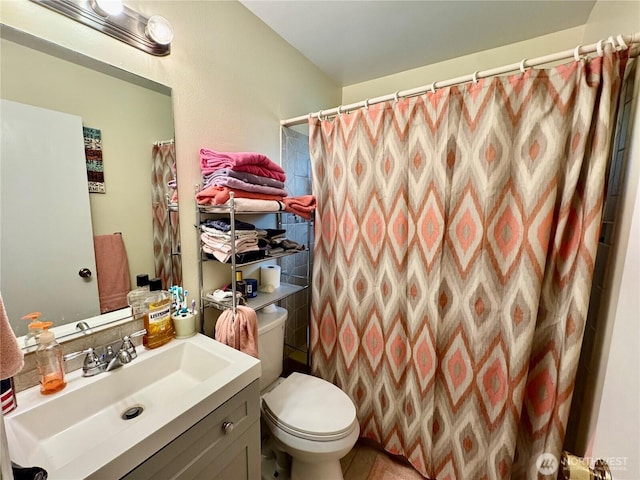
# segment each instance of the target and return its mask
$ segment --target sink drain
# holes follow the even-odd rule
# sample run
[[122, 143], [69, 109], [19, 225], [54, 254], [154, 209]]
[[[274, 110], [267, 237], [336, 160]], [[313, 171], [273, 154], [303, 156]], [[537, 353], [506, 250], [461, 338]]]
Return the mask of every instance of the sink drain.
[[128, 408], [122, 412], [121, 417], [124, 420], [129, 420], [137, 417], [143, 413], [144, 409], [144, 407], [140, 405], [136, 405]]

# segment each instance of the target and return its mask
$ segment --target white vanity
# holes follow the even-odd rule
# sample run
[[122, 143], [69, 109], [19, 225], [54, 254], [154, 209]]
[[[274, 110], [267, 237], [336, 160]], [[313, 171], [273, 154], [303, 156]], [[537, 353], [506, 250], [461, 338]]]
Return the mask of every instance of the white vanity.
[[175, 340], [155, 350], [140, 348], [136, 359], [116, 370], [91, 377], [82, 377], [81, 369], [67, 375], [68, 385], [64, 390], [51, 396], [41, 395], [37, 386], [18, 394], [18, 408], [5, 417], [11, 460], [23, 466], [41, 466], [47, 471], [51, 480], [122, 478], [133, 479], [254, 479], [260, 476], [259, 392], [258, 381], [261, 372], [259, 360], [239, 352], [199, 333], [190, 339]]

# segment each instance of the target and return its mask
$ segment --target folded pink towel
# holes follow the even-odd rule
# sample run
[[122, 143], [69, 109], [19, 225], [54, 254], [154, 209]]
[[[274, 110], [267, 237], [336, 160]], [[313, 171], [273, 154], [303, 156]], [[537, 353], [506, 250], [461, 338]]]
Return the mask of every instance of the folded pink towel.
[[127, 295], [131, 288], [128, 261], [124, 243], [121, 234], [104, 235], [94, 236], [94, 242], [99, 299], [101, 313], [104, 313], [127, 307]]
[[257, 316], [255, 312], [252, 308], [245, 306], [237, 306], [236, 309], [235, 321], [232, 309], [227, 309], [221, 314], [216, 323], [215, 330], [215, 339], [220, 342], [230, 346], [254, 357], [258, 359], [258, 337]]
[[230, 192], [233, 192], [235, 198], [248, 198], [264, 200], [282, 200], [284, 197], [276, 195], [269, 195], [261, 193], [249, 192], [242, 190], [235, 190], [228, 187], [218, 186], [211, 186], [199, 191], [196, 195], [196, 200], [198, 204], [205, 205], [223, 205], [230, 199]]
[[263, 154], [251, 152], [219, 152], [209, 149], [203, 148], [200, 150], [201, 168], [202, 174], [206, 175], [222, 168], [229, 168], [236, 171], [245, 172], [278, 180], [283, 182], [287, 179], [284, 170], [277, 164]]
[[291, 197], [285, 197], [282, 201], [285, 205], [285, 211], [298, 215], [308, 220], [311, 216], [311, 213], [315, 210], [316, 204], [315, 196], [311, 195], [303, 195], [305, 196]]
[[0, 379], [4, 380], [18, 374], [22, 369], [24, 365], [24, 355], [18, 344], [17, 340], [7, 317], [3, 301], [0, 294]]

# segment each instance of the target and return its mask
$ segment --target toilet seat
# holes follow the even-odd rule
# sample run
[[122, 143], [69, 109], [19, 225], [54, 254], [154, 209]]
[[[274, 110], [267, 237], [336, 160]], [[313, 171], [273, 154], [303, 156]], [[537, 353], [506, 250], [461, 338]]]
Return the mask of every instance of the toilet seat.
[[297, 373], [293, 373], [275, 388], [262, 397], [262, 412], [275, 425], [282, 430], [296, 437], [308, 440], [322, 442], [339, 440], [348, 437], [358, 425], [354, 403], [344, 392], [334, 385], [322, 379], [308, 375]]

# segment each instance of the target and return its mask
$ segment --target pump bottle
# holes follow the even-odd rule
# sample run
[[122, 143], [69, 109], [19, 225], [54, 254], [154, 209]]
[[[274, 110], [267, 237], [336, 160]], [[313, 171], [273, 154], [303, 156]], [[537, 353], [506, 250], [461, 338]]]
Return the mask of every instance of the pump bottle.
[[149, 274], [139, 274], [136, 278], [136, 282], [137, 288], [130, 291], [127, 295], [127, 303], [132, 307], [132, 315], [135, 320], [142, 319], [144, 315], [144, 302], [150, 291], [149, 282]]
[[143, 336], [143, 343], [148, 349], [156, 348], [165, 344], [172, 340], [175, 335], [173, 323], [171, 316], [171, 305], [172, 299], [171, 295], [168, 291], [162, 290], [161, 278], [155, 278], [150, 281], [150, 291], [144, 302], [145, 307], [144, 320], [144, 324], [147, 334]]
[[65, 388], [66, 384], [64, 370], [62, 348], [56, 341], [54, 333], [48, 330], [53, 322], [42, 322], [43, 331], [39, 336], [39, 345], [35, 352], [40, 384], [40, 393], [46, 395], [55, 393]]

